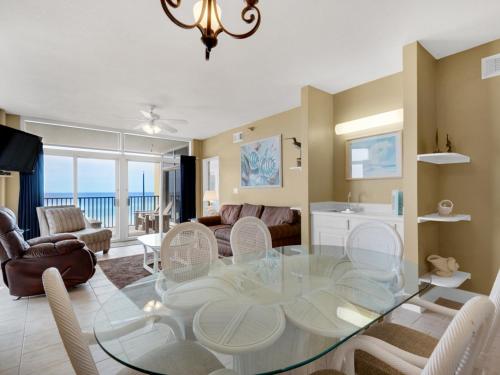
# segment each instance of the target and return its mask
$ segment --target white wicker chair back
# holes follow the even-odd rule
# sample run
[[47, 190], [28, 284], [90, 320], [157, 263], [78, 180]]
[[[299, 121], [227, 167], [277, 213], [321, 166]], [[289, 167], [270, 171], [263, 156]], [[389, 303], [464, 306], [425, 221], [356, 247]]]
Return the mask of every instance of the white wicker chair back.
[[70, 301], [69, 296], [59, 271], [55, 268], [49, 268], [43, 272], [42, 278], [45, 291], [60, 335], [67, 353], [74, 369], [77, 375], [98, 375], [98, 371], [90, 351], [88, 342], [83, 335], [78, 321]]
[[[392, 289], [401, 289], [403, 285], [402, 267], [403, 257], [403, 245], [400, 236], [394, 228], [386, 223], [375, 221], [372, 221], [360, 224], [353, 228], [348, 234], [345, 241], [345, 250], [354, 267], [361, 270], [369, 270], [377, 273], [390, 275], [391, 274], [396, 277]], [[381, 253], [380, 256], [374, 257], [372, 253]]]
[[500, 269], [497, 274], [496, 279], [493, 286], [489, 297], [492, 302], [495, 306], [495, 311], [493, 319], [487, 340], [486, 340], [483, 352], [486, 354], [493, 354], [492, 351], [494, 348], [494, 342], [500, 328]]
[[458, 312], [439, 341], [422, 372], [422, 375], [455, 374], [472, 374], [475, 360], [483, 346], [488, 334], [495, 309], [493, 304], [487, 297], [481, 296], [477, 296], [468, 301]]
[[255, 217], [245, 217], [238, 220], [232, 228], [230, 236], [230, 242], [233, 255], [233, 262], [236, 263], [240, 262], [247, 258], [245, 255], [257, 254], [260, 253], [264, 254], [266, 250], [272, 249], [272, 242], [271, 235], [267, 226], [263, 221]]
[[218, 252], [217, 241], [212, 231], [207, 227], [199, 223], [187, 222], [177, 225], [168, 232], [162, 242], [160, 253], [162, 270], [165, 277], [169, 280], [180, 282], [191, 280], [207, 275], [212, 264], [218, 260]]

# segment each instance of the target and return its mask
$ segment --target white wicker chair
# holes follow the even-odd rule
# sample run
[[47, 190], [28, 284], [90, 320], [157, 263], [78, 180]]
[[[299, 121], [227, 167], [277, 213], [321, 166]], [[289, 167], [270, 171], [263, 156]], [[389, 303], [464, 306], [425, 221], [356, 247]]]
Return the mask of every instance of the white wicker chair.
[[[396, 230], [391, 226], [385, 223], [376, 221], [372, 221], [360, 224], [352, 229], [348, 234], [345, 241], [345, 250], [355, 269], [361, 271], [361, 275], [367, 277], [380, 281], [385, 281], [391, 284], [391, 289], [398, 290], [402, 288], [404, 283], [402, 271], [403, 245], [400, 237]], [[387, 256], [374, 257], [372, 253], [381, 253]]]
[[[475, 364], [476, 369], [481, 370], [492, 362], [492, 357], [498, 355], [498, 353], [494, 353], [494, 342], [498, 334], [498, 330], [500, 327], [500, 270], [499, 270], [489, 296], [489, 298], [495, 307], [495, 311], [488, 337]], [[439, 305], [423, 299], [419, 297], [415, 297], [409, 302], [411, 303], [440, 314], [450, 317], [455, 317], [460, 310], [457, 310]]]
[[362, 335], [352, 339], [338, 348], [334, 355], [335, 371], [344, 371], [346, 375], [355, 375], [355, 351], [361, 350], [383, 361], [396, 370], [409, 375], [425, 375], [472, 374], [474, 362], [485, 342], [491, 325], [491, 319], [494, 313], [494, 305], [487, 297], [479, 296], [468, 301], [456, 315], [436, 346], [429, 358], [421, 357], [403, 350], [374, 337]]
[[249, 257], [245, 255], [263, 253], [267, 250], [272, 249], [272, 240], [271, 235], [267, 226], [262, 220], [254, 217], [245, 217], [238, 220], [234, 225], [231, 231], [230, 238], [230, 242], [233, 255], [233, 262], [236, 263], [244, 261], [245, 259]]
[[168, 232], [162, 242], [160, 253], [163, 274], [167, 279], [178, 283], [198, 278], [207, 275], [211, 267], [218, 259], [218, 252], [217, 241], [212, 231], [207, 227], [201, 224], [192, 222], [188, 222], [177, 225]]
[[[97, 367], [89, 349], [89, 345], [96, 344], [94, 333], [82, 331], [71, 304], [69, 296], [59, 271], [55, 268], [49, 268], [44, 272], [42, 277], [44, 287], [54, 318], [65, 348], [74, 370], [77, 375], [99, 375]], [[203, 374], [225, 367], [211, 353], [196, 343], [187, 341], [180, 341], [167, 345], [144, 359], [147, 364], [154, 360], [167, 374], [192, 374], [191, 368], [193, 363], [199, 360], [207, 367]], [[168, 321], [168, 325], [176, 336], [180, 335], [181, 331], [176, 322], [168, 317], [150, 315], [121, 327], [102, 334], [111, 340], [136, 331], [152, 322]], [[131, 369], [126, 368], [117, 373], [121, 375], [143, 374]], [[175, 355], [175, 361], [168, 362], [169, 352], [186, 354], [181, 356]]]

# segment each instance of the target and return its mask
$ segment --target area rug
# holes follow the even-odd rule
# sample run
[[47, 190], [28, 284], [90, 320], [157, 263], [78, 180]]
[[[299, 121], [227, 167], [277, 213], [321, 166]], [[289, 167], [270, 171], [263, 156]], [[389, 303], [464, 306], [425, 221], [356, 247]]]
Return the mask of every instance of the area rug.
[[436, 304], [453, 309], [458, 310], [460, 310], [463, 305], [462, 303], [454, 301], [445, 298], [439, 297], [435, 302]]
[[143, 255], [135, 255], [131, 256], [102, 260], [98, 261], [98, 264], [107, 277], [117, 288], [121, 289], [128, 285], [145, 277], [151, 275], [143, 266]]

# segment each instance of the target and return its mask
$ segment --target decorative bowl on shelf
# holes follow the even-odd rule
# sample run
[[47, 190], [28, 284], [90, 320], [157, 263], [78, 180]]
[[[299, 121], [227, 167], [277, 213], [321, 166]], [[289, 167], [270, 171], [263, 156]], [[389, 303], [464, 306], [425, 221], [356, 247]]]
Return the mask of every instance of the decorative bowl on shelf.
[[452, 213], [454, 206], [453, 202], [450, 200], [443, 200], [439, 202], [438, 207], [438, 212], [440, 216], [450, 216]]

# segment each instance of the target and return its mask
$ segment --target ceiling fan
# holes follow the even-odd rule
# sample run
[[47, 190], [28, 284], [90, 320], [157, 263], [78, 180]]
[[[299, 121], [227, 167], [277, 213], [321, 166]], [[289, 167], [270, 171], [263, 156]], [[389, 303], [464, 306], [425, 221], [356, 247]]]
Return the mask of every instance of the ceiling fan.
[[153, 105], [151, 105], [149, 111], [141, 110], [140, 112], [144, 118], [139, 121], [143, 121], [133, 129], [140, 129], [147, 133], [147, 134], [154, 135], [162, 133], [164, 131], [171, 133], [177, 133], [178, 129], [174, 126], [186, 125], [188, 122], [183, 119], [162, 119], [160, 115], [154, 112], [156, 107]]

